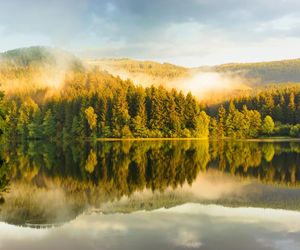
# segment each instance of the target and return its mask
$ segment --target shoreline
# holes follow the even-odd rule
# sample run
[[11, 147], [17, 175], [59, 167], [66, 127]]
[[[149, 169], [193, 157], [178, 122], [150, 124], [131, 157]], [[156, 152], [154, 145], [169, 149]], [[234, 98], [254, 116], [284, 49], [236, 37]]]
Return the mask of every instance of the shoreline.
[[269, 137], [271, 138], [240, 138], [242, 139], [235, 138], [237, 139], [229, 138], [218, 139], [210, 138], [97, 138], [96, 141], [232, 141], [259, 142], [300, 142], [300, 138], [295, 138], [283, 137], [281, 138], [277, 137], [273, 137], [275, 138]]

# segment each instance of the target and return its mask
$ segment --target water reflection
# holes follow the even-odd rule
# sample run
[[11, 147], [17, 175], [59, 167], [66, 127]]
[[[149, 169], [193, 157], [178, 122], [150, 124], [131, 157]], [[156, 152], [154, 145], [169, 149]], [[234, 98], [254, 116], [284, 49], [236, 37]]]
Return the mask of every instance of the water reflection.
[[151, 250], [156, 249], [198, 249], [251, 250], [284, 249], [295, 250], [300, 248], [300, 229], [299, 225], [300, 213], [296, 212], [266, 209], [246, 208], [228, 208], [212, 205], [207, 206], [198, 204], [187, 204], [169, 209], [161, 209], [148, 212], [142, 211], [129, 214], [120, 214], [106, 215], [94, 213], [81, 215], [69, 223], [59, 228], [54, 228], [43, 230], [15, 227], [0, 222], [0, 249], [11, 250], [37, 249], [41, 250], [60, 249], [70, 250], [93, 249], [122, 249], [126, 250], [139, 249]]
[[9, 181], [8, 174], [9, 171], [7, 166], [2, 158], [1, 151], [0, 154], [0, 204], [4, 203], [4, 201], [5, 201], [3, 196], [4, 192], [6, 192], [8, 188]]
[[72, 220], [84, 212], [94, 209], [105, 213], [122, 212], [129, 212], [145, 209], [150, 210], [162, 207], [170, 207], [189, 202], [222, 204], [228, 206], [247, 206], [280, 208], [300, 210], [300, 193], [298, 189], [300, 178], [300, 142], [277, 142], [271, 143], [236, 141], [232, 142], [228, 141], [214, 142], [190, 140], [181, 141], [123, 141], [88, 143], [51, 144], [40, 142], [30, 142], [26, 144], [14, 145], [2, 145], [2, 153], [4, 161], [5, 177], [2, 182], [4, 189], [10, 179], [9, 192], [4, 194], [6, 202], [1, 206], [0, 220], [17, 225], [54, 224]]

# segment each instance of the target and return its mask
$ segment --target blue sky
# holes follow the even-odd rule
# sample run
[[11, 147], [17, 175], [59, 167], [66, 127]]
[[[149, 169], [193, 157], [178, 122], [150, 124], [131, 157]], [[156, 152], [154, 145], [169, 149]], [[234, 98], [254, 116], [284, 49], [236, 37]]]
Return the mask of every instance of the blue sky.
[[276, 60], [300, 57], [300, 1], [295, 0], [168, 0], [48, 0], [0, 0], [0, 51], [35, 45], [43, 45], [59, 47], [71, 51], [84, 58], [119, 57], [127, 57], [168, 62], [189, 66], [208, 65], [230, 62], [242, 62]]

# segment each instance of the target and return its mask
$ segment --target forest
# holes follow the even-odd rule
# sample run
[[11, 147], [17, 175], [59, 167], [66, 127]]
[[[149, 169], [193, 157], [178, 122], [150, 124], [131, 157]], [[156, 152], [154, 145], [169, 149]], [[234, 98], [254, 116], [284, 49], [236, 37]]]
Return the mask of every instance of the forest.
[[[6, 140], [65, 140], [89, 138], [205, 138], [252, 138], [276, 136], [285, 136], [300, 137], [300, 89], [299, 84], [281, 84], [255, 88], [239, 96], [233, 97], [222, 103], [211, 105], [200, 101], [190, 93], [185, 93], [177, 90], [154, 85], [147, 87], [135, 84], [130, 80], [123, 80], [110, 74], [96, 65], [89, 67], [73, 56], [56, 50], [49, 51], [39, 47], [24, 49], [7, 52], [1, 55], [0, 78], [5, 94], [1, 91], [0, 102], [0, 127]], [[171, 69], [170, 78], [182, 70], [166, 64], [161, 72]], [[45, 71], [47, 76], [56, 73], [62, 76], [59, 80], [53, 78], [45, 79]], [[159, 64], [148, 64], [148, 70], [153, 67], [157, 71]], [[62, 67], [57, 61], [62, 62], [66, 65], [62, 73]], [[46, 85], [47, 81], [58, 82], [52, 85]]]

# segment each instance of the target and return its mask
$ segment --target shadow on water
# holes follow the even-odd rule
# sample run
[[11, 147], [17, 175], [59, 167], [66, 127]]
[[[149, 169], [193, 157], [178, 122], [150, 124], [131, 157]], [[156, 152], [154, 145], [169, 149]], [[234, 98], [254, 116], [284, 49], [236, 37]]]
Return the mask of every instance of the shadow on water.
[[[7, 165], [5, 164], [3, 159], [1, 157], [1, 151], [0, 154], [0, 205], [1, 205], [5, 202], [4, 193], [6, 193], [8, 190], [9, 180], [8, 175], [9, 173]], [[1, 210], [1, 206], [0, 208]]]
[[[219, 142], [199, 141], [109, 141], [93, 143], [86, 142], [61, 144], [38, 142], [30, 142], [17, 145], [2, 145], [2, 155], [5, 160], [0, 169], [1, 192], [7, 191], [8, 180], [10, 180], [10, 192], [2, 194], [6, 200], [1, 209], [0, 219], [9, 223], [21, 225], [30, 225], [32, 221], [38, 221], [40, 225], [55, 224], [71, 220], [78, 215], [91, 209], [107, 213], [118, 211], [123, 213], [141, 209], [152, 209], [162, 207], [169, 207], [188, 202], [195, 202], [221, 204], [229, 206], [254, 206], [295, 209], [299, 210], [300, 193], [298, 189], [300, 181], [300, 143], [294, 142], [263, 142], [223, 141]], [[238, 194], [236, 190], [243, 190]]]

